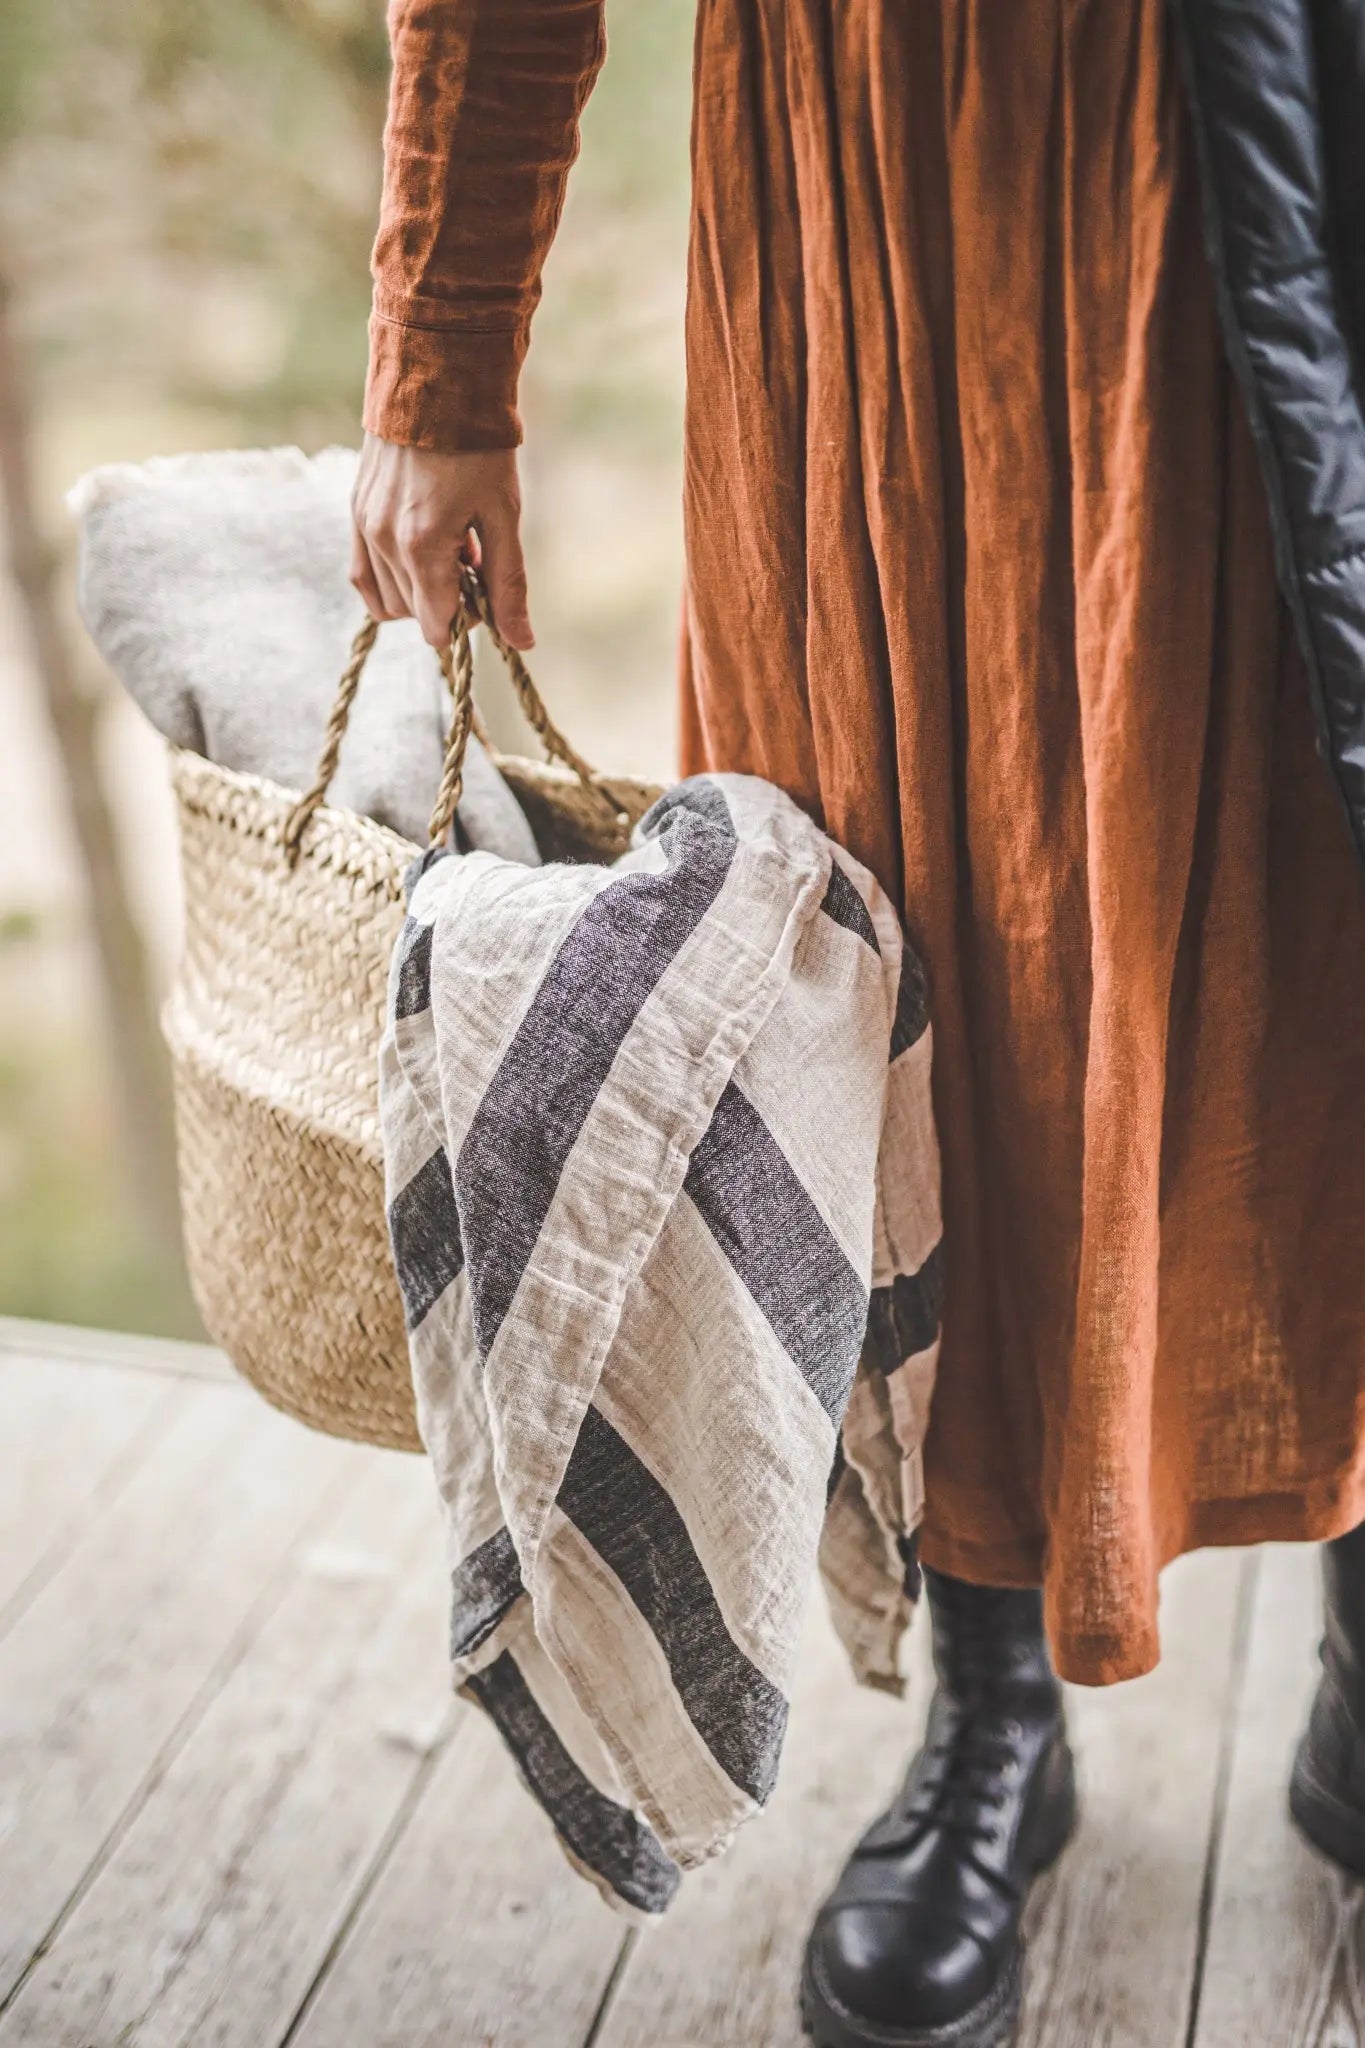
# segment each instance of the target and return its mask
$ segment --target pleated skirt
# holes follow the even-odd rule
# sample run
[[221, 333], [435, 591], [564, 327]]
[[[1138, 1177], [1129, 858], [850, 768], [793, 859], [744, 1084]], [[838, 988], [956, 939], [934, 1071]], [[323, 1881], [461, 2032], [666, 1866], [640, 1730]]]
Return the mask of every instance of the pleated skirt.
[[1279, 596], [1256, 456], [1218, 333], [1190, 136], [1161, 0], [706, 0], [698, 24], [685, 494], [688, 578], [683, 654], [684, 764], [752, 771], [786, 786], [893, 890], [931, 973], [945, 1189], [946, 1333], [928, 1449], [927, 1561], [979, 1583], [1041, 1585], [1063, 1675], [1098, 1684], [1142, 1673], [1158, 1658], [1157, 1573], [1177, 1553], [1202, 1545], [1329, 1537], [1365, 1516], [1365, 888], [1316, 745], [1307, 684]]

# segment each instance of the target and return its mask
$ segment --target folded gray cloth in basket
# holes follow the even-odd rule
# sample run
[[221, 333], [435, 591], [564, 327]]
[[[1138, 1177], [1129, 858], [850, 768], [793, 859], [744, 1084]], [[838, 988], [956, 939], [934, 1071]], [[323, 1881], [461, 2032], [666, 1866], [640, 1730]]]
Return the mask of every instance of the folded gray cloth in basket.
[[[77, 601], [98, 652], [166, 738], [225, 766], [301, 790], [312, 783], [339, 677], [364, 610], [347, 580], [350, 539], [349, 501], [357, 460], [353, 451], [335, 448], [310, 459], [295, 448], [182, 456], [98, 468], [75, 486], [69, 501], [81, 522]], [[421, 844], [440, 779], [448, 699], [438, 663], [412, 620], [384, 625], [361, 680], [329, 800], [373, 817]], [[465, 841], [530, 865], [539, 859], [525, 815], [477, 739], [470, 741], [458, 822]]]
[[858, 1676], [896, 1688], [899, 1646], [919, 1583], [912, 1542], [922, 1509], [921, 1448], [939, 1345], [941, 1223], [925, 981], [886, 894], [782, 793], [758, 779], [717, 774], [682, 782], [658, 801], [617, 863], [520, 870], [487, 855], [426, 855], [409, 876], [409, 915], [395, 953], [380, 1066], [390, 1237], [407, 1317], [420, 1425], [448, 1515], [454, 1678], [494, 1718], [574, 1864], [616, 1905], [641, 1913], [666, 1907], [683, 1868], [713, 1856], [768, 1797], [780, 1760], [803, 1611], [819, 1563], [836, 1625]]

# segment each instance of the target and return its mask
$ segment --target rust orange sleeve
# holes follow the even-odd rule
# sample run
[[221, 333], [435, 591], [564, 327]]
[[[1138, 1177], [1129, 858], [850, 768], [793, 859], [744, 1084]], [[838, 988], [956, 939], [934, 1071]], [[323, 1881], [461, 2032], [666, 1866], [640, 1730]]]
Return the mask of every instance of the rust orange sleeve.
[[364, 425], [387, 440], [437, 451], [513, 447], [522, 438], [516, 393], [544, 261], [558, 224], [568, 172], [577, 152], [580, 116], [605, 54], [603, 0], [390, 0], [389, 22], [393, 62], [380, 220], [373, 258], [374, 291]]

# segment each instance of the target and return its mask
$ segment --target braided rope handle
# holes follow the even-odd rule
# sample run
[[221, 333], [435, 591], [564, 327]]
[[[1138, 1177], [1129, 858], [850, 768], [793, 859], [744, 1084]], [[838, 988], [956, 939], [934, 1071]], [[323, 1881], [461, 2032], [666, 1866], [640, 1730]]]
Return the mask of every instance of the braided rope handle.
[[[630, 823], [603, 782], [553, 723], [519, 652], [508, 645], [496, 629], [483, 580], [469, 564], [461, 564], [461, 603], [453, 622], [450, 644], [437, 653], [452, 699], [452, 711], [445, 741], [442, 776], [428, 828], [429, 844], [440, 844], [449, 832], [462, 793], [464, 764], [470, 733], [480, 725], [473, 699], [474, 662], [470, 618], [482, 622], [506, 667], [524, 716], [549, 756], [571, 770], [606, 811], [617, 830], [626, 830]], [[290, 813], [283, 830], [283, 842], [291, 867], [297, 860], [307, 825], [324, 800], [337, 768], [340, 750], [363, 671], [378, 634], [378, 623], [368, 614], [354, 639], [330, 715], [315, 780]]]

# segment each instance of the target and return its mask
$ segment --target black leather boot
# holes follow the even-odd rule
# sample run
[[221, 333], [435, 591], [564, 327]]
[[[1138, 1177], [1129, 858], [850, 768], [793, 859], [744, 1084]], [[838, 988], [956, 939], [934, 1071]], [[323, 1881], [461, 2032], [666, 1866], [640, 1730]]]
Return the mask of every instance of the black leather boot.
[[1073, 1829], [1076, 1813], [1074, 1768], [1065, 1733], [1061, 1693], [1046, 1647], [1040, 1593], [976, 1587], [926, 1570], [937, 1679], [925, 1741], [893, 1806], [860, 1841], [815, 1922], [807, 1947], [802, 1989], [803, 2017], [818, 2048], [995, 2048], [1011, 2039], [1019, 2011], [1022, 1949], [1018, 1925], [1031, 1882], [1057, 1857]]
[[1303, 1832], [1317, 1848], [1356, 1875], [1365, 1876], [1365, 1526], [1322, 1546], [1326, 1630], [1321, 1651], [1323, 1673], [1294, 1763], [1290, 1787], [1290, 1809]]

